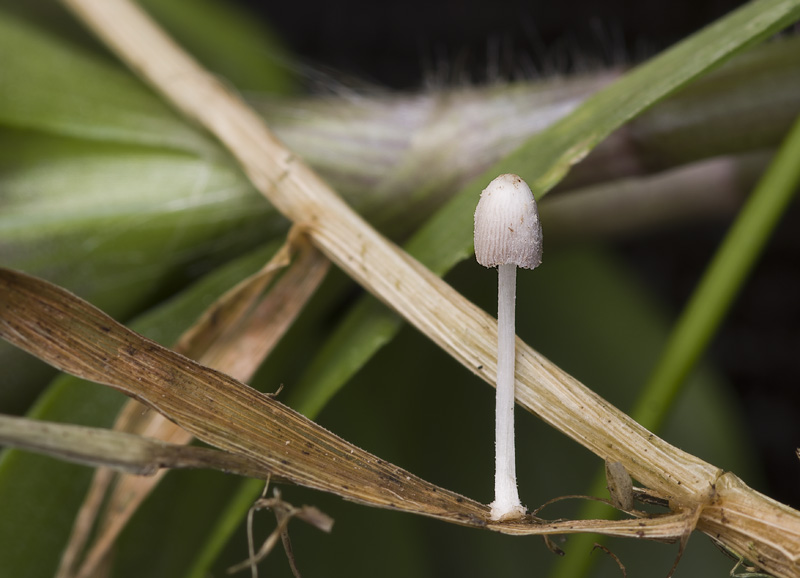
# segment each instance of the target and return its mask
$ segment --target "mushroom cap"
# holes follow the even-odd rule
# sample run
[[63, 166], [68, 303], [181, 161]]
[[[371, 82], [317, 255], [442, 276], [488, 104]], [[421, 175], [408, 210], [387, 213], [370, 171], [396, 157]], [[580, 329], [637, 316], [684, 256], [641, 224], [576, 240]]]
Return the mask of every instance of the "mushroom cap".
[[532, 270], [541, 263], [542, 253], [542, 232], [536, 202], [530, 188], [519, 176], [512, 174], [503, 174], [494, 179], [482, 192], [474, 216], [474, 242], [476, 259], [482, 266], [491, 267], [506, 264], [511, 264]]

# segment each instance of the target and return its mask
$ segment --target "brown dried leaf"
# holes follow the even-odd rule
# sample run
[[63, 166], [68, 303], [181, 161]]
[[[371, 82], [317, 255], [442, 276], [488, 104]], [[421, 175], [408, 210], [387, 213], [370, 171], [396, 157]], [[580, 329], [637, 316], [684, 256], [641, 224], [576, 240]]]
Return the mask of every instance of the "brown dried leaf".
[[[262, 269], [242, 281], [215, 301], [189, 330], [180, 339], [174, 350], [243, 381], [248, 381], [294, 320], [322, 281], [329, 267], [329, 261], [302, 236], [291, 230], [289, 239]], [[96, 473], [79, 516], [83, 524], [75, 527], [63, 555], [57, 578], [93, 576], [99, 564], [107, 555], [122, 530], [149, 493], [158, 485], [166, 470], [160, 470], [148, 478], [126, 475], [118, 476], [101, 519], [98, 523], [99, 530], [79, 569], [73, 570], [79, 552], [83, 551], [92, 525], [87, 526], [85, 520], [98, 518], [102, 501], [95, 494], [105, 494], [109, 487], [102, 473]], [[134, 399], [123, 407], [114, 428], [177, 444], [188, 444], [193, 436], [157, 412], [150, 411]], [[287, 271], [265, 296], [264, 291], [280, 272], [288, 267]]]
[[423, 515], [452, 523], [517, 535], [591, 532], [626, 537], [673, 540], [691, 531], [696, 514], [689, 509], [653, 519], [568, 521], [545, 523], [530, 516], [513, 522], [490, 522], [489, 507], [427, 482], [348, 443], [272, 398], [212, 369], [200, 365], [133, 332], [70, 293], [47, 282], [22, 273], [0, 268], [0, 336], [62, 370], [118, 389], [167, 416], [200, 439], [252, 463], [269, 475], [333, 494], [358, 503]]
[[[291, 325], [324, 278], [329, 268], [330, 263], [295, 226], [290, 232], [287, 241], [264, 268], [242, 281], [212, 304], [192, 327], [185, 332], [176, 345], [175, 350], [204, 364], [224, 372], [241, 381], [249, 380], [266, 357]], [[262, 294], [283, 268], [287, 270], [266, 295]]]

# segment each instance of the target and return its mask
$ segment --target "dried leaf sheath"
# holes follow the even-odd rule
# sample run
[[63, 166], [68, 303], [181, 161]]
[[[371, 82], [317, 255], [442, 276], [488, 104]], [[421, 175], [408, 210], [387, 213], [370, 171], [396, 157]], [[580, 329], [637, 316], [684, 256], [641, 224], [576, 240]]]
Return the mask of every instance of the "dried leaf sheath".
[[[247, 383], [262, 362], [288, 328], [325, 277], [330, 264], [303, 236], [290, 233], [288, 240], [266, 265], [221, 296], [181, 338], [174, 349], [184, 355]], [[108, 489], [103, 472], [97, 472], [78, 519], [94, 519], [99, 516], [98, 529], [88, 550], [84, 544], [89, 540], [92, 525], [76, 523], [63, 557], [57, 578], [94, 576], [117, 538], [144, 500], [160, 481], [167, 470], [160, 470], [150, 477], [123, 475], [116, 479], [107, 500], [97, 499], [93, 493], [105, 493]], [[143, 405], [131, 399], [115, 422], [115, 429], [178, 444], [187, 444], [193, 438], [190, 434], [157, 412], [148, 410], [143, 416]], [[267, 290], [276, 275], [285, 269], [283, 275]], [[83, 554], [80, 569], [74, 568], [75, 561]], [[225, 452], [219, 452], [232, 457], [241, 457]], [[101, 511], [99, 506], [107, 502]]]
[[273, 399], [219, 372], [196, 363], [125, 328], [94, 307], [61, 288], [22, 273], [0, 268], [0, 336], [60, 369], [86, 379], [109, 385], [160, 411], [200, 439], [263, 467], [263, 472], [305, 486], [332, 493], [356, 502], [429, 516], [458, 524], [516, 534], [550, 534], [584, 532], [601, 532], [611, 535], [666, 540], [677, 539], [691, 529], [695, 514], [689, 509], [654, 519], [611, 521], [594, 520], [545, 523], [530, 518], [513, 523], [488, 522], [489, 507], [427, 482], [348, 443]]

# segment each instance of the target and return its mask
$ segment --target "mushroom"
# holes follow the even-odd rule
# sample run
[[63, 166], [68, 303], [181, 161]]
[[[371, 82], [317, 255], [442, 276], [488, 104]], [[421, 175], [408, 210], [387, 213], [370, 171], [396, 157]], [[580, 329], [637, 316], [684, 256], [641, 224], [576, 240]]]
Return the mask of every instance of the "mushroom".
[[496, 446], [495, 499], [491, 506], [491, 519], [497, 521], [519, 518], [526, 512], [520, 501], [516, 481], [514, 431], [515, 379], [515, 323], [516, 267], [532, 269], [541, 264], [542, 248], [542, 233], [536, 202], [528, 185], [518, 175], [504, 174], [494, 179], [481, 194], [474, 216], [474, 240], [476, 259], [482, 266], [498, 268], [498, 349], [496, 395]]

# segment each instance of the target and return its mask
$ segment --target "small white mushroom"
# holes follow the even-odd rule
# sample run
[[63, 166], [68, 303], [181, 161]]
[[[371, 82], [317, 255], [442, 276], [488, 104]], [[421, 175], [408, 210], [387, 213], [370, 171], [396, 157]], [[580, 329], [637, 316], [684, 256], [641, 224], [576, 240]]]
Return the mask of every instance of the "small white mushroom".
[[494, 179], [482, 193], [475, 212], [474, 243], [477, 262], [487, 267], [498, 267], [498, 351], [496, 397], [496, 446], [495, 499], [491, 506], [491, 520], [509, 520], [523, 516], [526, 512], [520, 501], [516, 482], [514, 432], [515, 376], [515, 324], [516, 266], [532, 269], [541, 264], [542, 248], [542, 232], [536, 203], [528, 185], [518, 175], [504, 174]]

